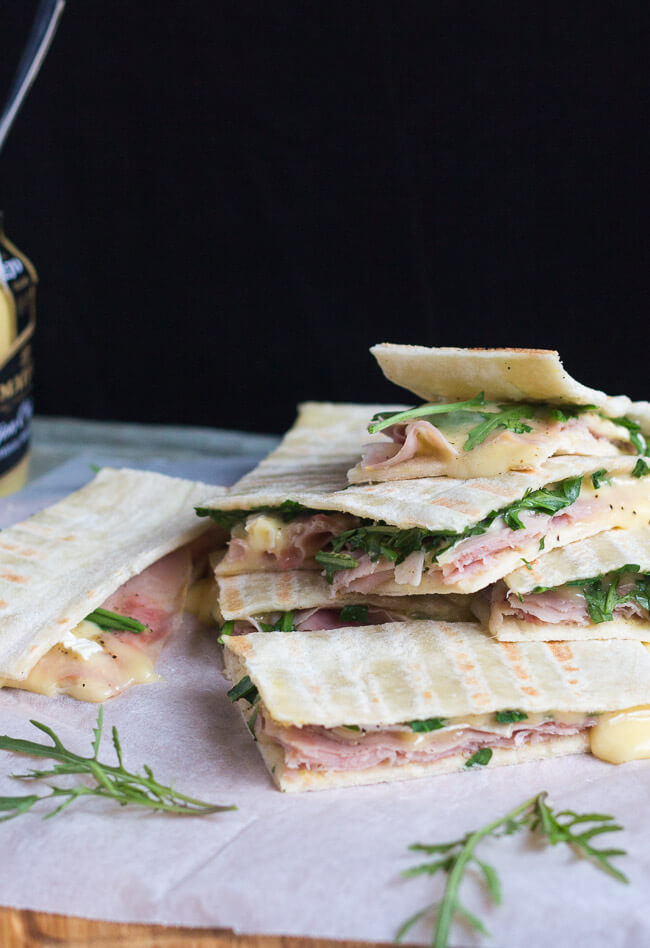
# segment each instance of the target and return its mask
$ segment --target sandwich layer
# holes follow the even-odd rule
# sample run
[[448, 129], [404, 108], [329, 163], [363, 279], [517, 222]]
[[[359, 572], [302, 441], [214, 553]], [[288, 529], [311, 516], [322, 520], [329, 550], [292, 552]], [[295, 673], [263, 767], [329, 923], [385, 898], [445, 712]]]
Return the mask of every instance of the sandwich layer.
[[197, 521], [192, 508], [216, 489], [212, 486], [148, 472], [103, 469], [90, 484], [23, 522], [3, 530], [0, 539], [0, 678], [7, 683], [24, 681], [39, 660], [123, 584], [166, 555], [191, 541], [206, 530], [206, 521]]

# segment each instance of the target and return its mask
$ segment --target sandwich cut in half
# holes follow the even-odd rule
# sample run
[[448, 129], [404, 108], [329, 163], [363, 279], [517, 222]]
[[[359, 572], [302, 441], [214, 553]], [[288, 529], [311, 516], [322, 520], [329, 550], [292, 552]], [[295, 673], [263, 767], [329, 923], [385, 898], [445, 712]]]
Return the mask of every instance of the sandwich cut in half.
[[425, 404], [403, 410], [383, 409], [368, 416], [366, 441], [361, 458], [348, 472], [351, 483], [376, 482], [440, 475], [462, 478], [496, 476], [510, 470], [530, 470], [552, 456], [570, 455], [609, 456], [646, 453], [646, 435], [650, 435], [650, 402], [633, 402], [625, 396], [612, 397], [574, 381], [564, 369], [557, 352], [549, 350], [433, 348], [387, 344], [380, 344], [371, 349], [387, 379], [427, 400]]
[[417, 621], [327, 632], [255, 633], [225, 639], [225, 668], [232, 686], [228, 697], [238, 703], [276, 785], [284, 791], [300, 791], [398, 780], [587, 752], [603, 714], [646, 703], [650, 698], [650, 654], [642, 643], [625, 641], [501, 644], [486, 636], [476, 624]]
[[0, 685], [51, 695], [64, 694], [88, 701], [104, 701], [133, 684], [156, 680], [154, 665], [168, 636], [180, 626], [187, 587], [202, 562], [207, 562], [207, 551], [223, 541], [219, 530], [207, 530], [193, 515], [193, 506], [216, 490], [213, 486], [148, 472], [103, 468], [89, 484], [50, 507], [0, 532]]
[[[227, 552], [215, 568], [218, 577], [262, 571], [319, 570], [331, 586], [332, 599], [352, 592], [394, 596], [476, 592], [549, 550], [615, 527], [630, 527], [650, 516], [650, 492], [635, 472], [640, 460], [631, 456], [550, 458], [532, 472], [509, 471], [497, 477], [463, 480], [440, 476], [378, 484], [348, 485], [346, 475], [350, 457], [349, 445], [358, 434], [359, 407], [311, 404], [303, 407], [297, 421], [278, 449], [234, 486], [197, 509], [197, 514], [211, 518], [230, 532]], [[328, 442], [337, 448], [334, 461], [324, 452]]]
[[608, 638], [624, 638], [650, 642], [650, 525], [632, 530], [611, 530], [553, 551], [526, 567], [522, 567], [509, 574], [483, 596], [476, 596], [473, 608], [491, 634], [503, 641], [568, 640]]
[[319, 573], [307, 569], [283, 572], [260, 572], [222, 577], [218, 580], [218, 605], [215, 618], [222, 623], [220, 636], [247, 634], [254, 631], [322, 631], [345, 627], [372, 625], [415, 619], [432, 619], [450, 621], [470, 621], [474, 619], [469, 597], [453, 595], [391, 596], [368, 595], [352, 592], [332, 602], [330, 586]]

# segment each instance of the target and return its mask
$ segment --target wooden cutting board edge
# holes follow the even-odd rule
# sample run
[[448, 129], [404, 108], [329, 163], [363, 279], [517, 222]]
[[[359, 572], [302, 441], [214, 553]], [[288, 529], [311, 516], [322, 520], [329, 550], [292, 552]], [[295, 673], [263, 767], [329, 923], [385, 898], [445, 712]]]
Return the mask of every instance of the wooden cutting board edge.
[[193, 948], [300, 948], [370, 948], [374, 943], [280, 936], [238, 935], [227, 929], [203, 929], [112, 923], [38, 912], [0, 907], [0, 947], [5, 948], [83, 948], [90, 945], [94, 948]]

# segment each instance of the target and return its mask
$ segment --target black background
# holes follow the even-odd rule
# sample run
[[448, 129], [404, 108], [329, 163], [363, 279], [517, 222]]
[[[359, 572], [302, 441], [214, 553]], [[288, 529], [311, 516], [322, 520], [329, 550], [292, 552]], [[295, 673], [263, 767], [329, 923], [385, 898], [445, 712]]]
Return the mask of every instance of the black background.
[[[444, 345], [509, 345], [559, 348], [569, 370], [585, 383], [642, 398], [650, 396], [648, 373], [649, 225], [649, 11], [645, 3], [533, 4], [469, 2], [272, 2], [69, 0], [56, 41], [0, 158], [0, 197], [9, 236], [34, 260], [41, 277], [37, 339], [37, 410], [42, 413], [280, 431], [290, 423], [296, 401], [308, 398], [365, 401], [406, 397], [381, 379], [366, 349], [376, 340]], [[0, 89], [6, 91], [36, 4], [30, 0], [0, 0]]]

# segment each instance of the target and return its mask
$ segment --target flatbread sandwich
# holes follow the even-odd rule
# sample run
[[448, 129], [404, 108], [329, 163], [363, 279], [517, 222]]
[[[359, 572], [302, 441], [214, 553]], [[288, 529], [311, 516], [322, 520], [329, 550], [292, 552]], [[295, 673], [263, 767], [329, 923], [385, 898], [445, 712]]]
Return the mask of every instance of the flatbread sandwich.
[[607, 714], [646, 702], [650, 693], [650, 653], [640, 642], [623, 641], [501, 644], [488, 637], [473, 623], [410, 622], [323, 632], [261, 632], [225, 638], [225, 672], [233, 684], [228, 697], [238, 703], [276, 785], [286, 792], [365, 784], [511, 764], [560, 755], [584, 753], [599, 746], [598, 727], [608, 721]]
[[103, 701], [131, 685], [156, 680], [154, 665], [167, 638], [180, 626], [187, 587], [210, 548], [222, 541], [219, 532], [210, 530], [193, 515], [193, 506], [216, 490], [213, 486], [148, 472], [104, 469], [86, 486], [48, 508], [0, 532], [0, 685], [30, 690], [48, 695], [65, 694], [87, 701]]
[[574, 381], [564, 369], [556, 351], [531, 349], [464, 349], [380, 344], [371, 349], [387, 379], [427, 400], [425, 404], [404, 410], [384, 409], [367, 416], [368, 435], [361, 459], [350, 469], [349, 478], [352, 483], [375, 482], [440, 475], [462, 478], [496, 476], [510, 470], [530, 470], [551, 456], [644, 454], [650, 429], [650, 403], [632, 401], [625, 396], [612, 397]]

